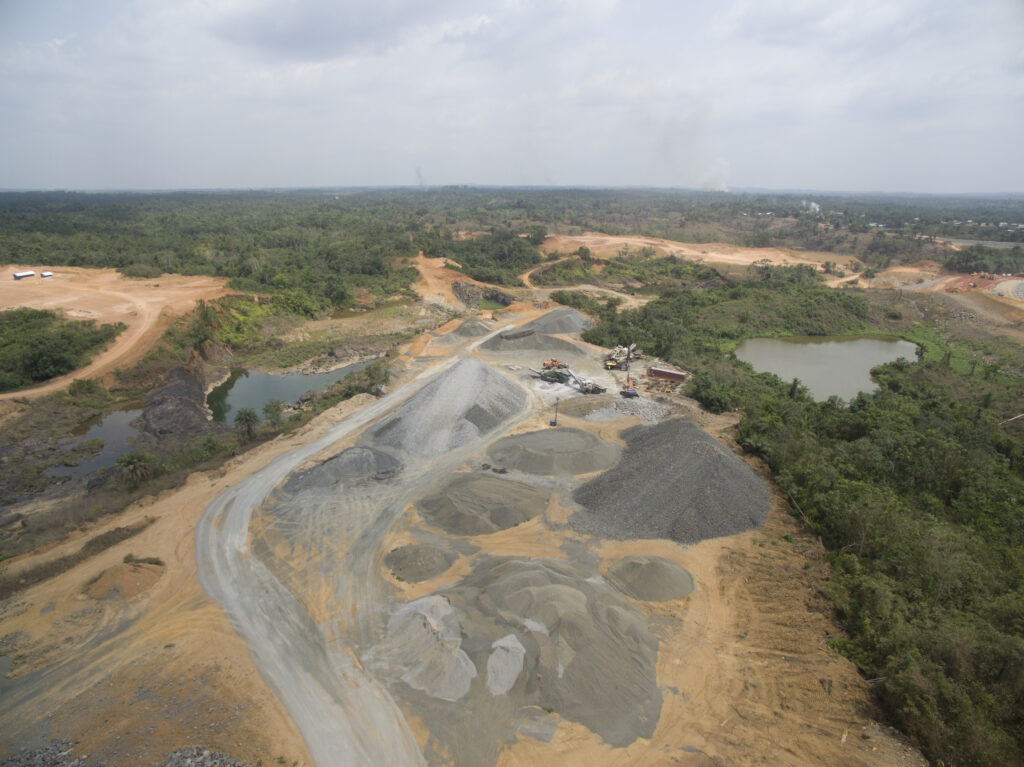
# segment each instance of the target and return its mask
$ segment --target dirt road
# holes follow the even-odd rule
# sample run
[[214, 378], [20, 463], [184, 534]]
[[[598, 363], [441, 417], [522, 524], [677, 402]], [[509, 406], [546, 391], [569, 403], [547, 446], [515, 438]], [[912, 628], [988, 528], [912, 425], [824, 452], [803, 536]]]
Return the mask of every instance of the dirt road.
[[19, 265], [0, 268], [0, 309], [26, 307], [59, 311], [70, 319], [93, 320], [98, 324], [122, 322], [128, 326], [110, 345], [83, 368], [30, 389], [0, 394], [0, 400], [18, 397], [34, 397], [62, 389], [75, 379], [98, 377], [119, 367], [125, 367], [140, 359], [174, 318], [190, 310], [198, 300], [216, 298], [230, 293], [223, 278], [165, 275], [156, 279], [141, 280], [125, 278], [113, 269], [87, 269], [72, 267], [55, 267], [53, 277], [43, 279], [39, 276], [15, 281], [12, 276], [14, 272], [32, 270], [41, 273], [45, 267]]

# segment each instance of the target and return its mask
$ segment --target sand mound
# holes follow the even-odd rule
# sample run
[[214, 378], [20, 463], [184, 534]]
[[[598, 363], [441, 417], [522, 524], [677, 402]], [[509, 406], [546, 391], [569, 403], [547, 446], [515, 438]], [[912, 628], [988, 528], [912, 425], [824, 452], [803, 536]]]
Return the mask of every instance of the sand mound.
[[502, 467], [533, 474], [556, 476], [576, 475], [605, 469], [614, 464], [619, 452], [617, 448], [604, 442], [591, 433], [571, 428], [552, 428], [544, 430], [515, 435], [501, 439], [491, 447], [488, 454], [492, 462]]
[[580, 333], [593, 326], [593, 322], [589, 317], [570, 307], [560, 307], [549, 312], [524, 326], [523, 329], [532, 329], [539, 333], [550, 334], [557, 334]]
[[[391, 674], [407, 684], [394, 687], [397, 694], [417, 703], [417, 710], [435, 738], [453, 749], [448, 761], [459, 764], [490, 764], [523, 720], [525, 707], [553, 710], [566, 719], [585, 725], [614, 747], [622, 747], [653, 733], [661, 713], [661, 695], [656, 681], [657, 642], [644, 615], [625, 598], [599, 580], [561, 560], [490, 558], [479, 563], [465, 579], [439, 594], [406, 605], [390, 620], [385, 649]], [[456, 703], [431, 705], [420, 693]]]
[[458, 557], [456, 553], [449, 550], [427, 544], [411, 544], [391, 550], [384, 558], [384, 564], [396, 577], [403, 581], [416, 582], [428, 580], [446, 571]]
[[651, 556], [633, 556], [621, 559], [614, 563], [604, 575], [605, 579], [629, 597], [643, 601], [669, 601], [690, 594], [694, 589], [693, 577], [687, 570], [667, 559]]
[[531, 330], [521, 330], [498, 334], [481, 345], [482, 349], [493, 352], [532, 351], [538, 351], [563, 355], [570, 354], [582, 354], [581, 350], [572, 343], [564, 339], [554, 337]]
[[490, 475], [459, 475], [448, 482], [436, 493], [424, 498], [417, 503], [417, 508], [427, 521], [454, 535], [483, 535], [510, 528], [543, 512], [546, 507], [549, 494], [530, 485]]
[[377, 445], [388, 446], [419, 456], [435, 456], [475, 442], [525, 406], [526, 394], [520, 387], [477, 360], [464, 358], [421, 389], [400, 406], [392, 416], [369, 432], [369, 439]]
[[88, 595], [95, 599], [113, 599], [117, 598], [130, 599], [146, 591], [153, 586], [163, 573], [163, 567], [159, 565], [134, 562], [118, 564], [103, 571], [97, 579], [88, 584], [85, 590]]
[[313, 489], [329, 489], [343, 482], [364, 481], [380, 481], [392, 478], [404, 468], [399, 460], [385, 452], [365, 447], [352, 447], [343, 451], [312, 468], [292, 475], [283, 487], [287, 492], [296, 492]]
[[574, 529], [603, 537], [617, 539], [665, 538], [685, 543], [734, 534], [760, 525], [769, 506], [770, 494], [763, 480], [740, 459], [690, 421], [673, 419], [654, 426], [637, 426], [622, 432], [628, 446], [617, 466], [578, 488], [572, 497], [585, 509], [572, 515], [569, 522]]

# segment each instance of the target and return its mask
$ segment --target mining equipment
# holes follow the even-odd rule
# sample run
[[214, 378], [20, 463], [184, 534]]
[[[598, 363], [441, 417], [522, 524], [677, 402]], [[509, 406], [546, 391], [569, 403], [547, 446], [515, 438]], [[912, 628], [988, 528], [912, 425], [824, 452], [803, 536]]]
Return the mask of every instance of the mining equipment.
[[574, 373], [571, 369], [567, 368], [568, 373], [576, 384], [582, 394], [601, 394], [606, 392], [606, 388], [588, 379], [581, 377]]
[[542, 380], [547, 382], [562, 383], [568, 383], [570, 379], [569, 374], [563, 370], [557, 369], [549, 369], [541, 371], [531, 368], [529, 369]]
[[542, 363], [542, 369], [546, 370], [555, 369], [568, 369], [568, 364], [563, 361], [553, 358], [549, 359]]

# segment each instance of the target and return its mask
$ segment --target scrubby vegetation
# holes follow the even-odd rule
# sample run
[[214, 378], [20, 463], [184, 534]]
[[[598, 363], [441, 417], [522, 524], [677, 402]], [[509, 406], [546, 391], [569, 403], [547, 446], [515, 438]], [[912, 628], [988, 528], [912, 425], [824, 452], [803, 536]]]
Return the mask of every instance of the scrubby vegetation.
[[93, 321], [78, 321], [61, 318], [54, 311], [18, 308], [0, 311], [0, 391], [8, 391], [36, 384], [65, 374], [87, 363], [94, 352], [101, 349], [127, 327], [122, 323], [97, 326]]
[[[790, 495], [794, 512], [819, 533], [831, 552], [835, 572], [827, 586], [849, 636], [833, 643], [873, 680], [878, 699], [895, 723], [917, 740], [928, 757], [940, 764], [1013, 765], [1024, 760], [1024, 427], [1018, 422], [1000, 423], [1018, 413], [1024, 397], [1024, 381], [992, 362], [980, 362], [974, 350], [953, 344], [929, 326], [910, 324], [894, 303], [924, 298], [824, 289], [809, 269], [763, 267], [755, 280], [706, 289], [671, 292], [639, 309], [614, 313], [598, 307], [599, 323], [585, 338], [605, 346], [633, 342], [695, 373], [689, 392], [712, 411], [741, 410], [737, 438], [744, 449], [766, 459], [776, 482]], [[920, 362], [900, 361], [876, 369], [879, 392], [859, 395], [853, 402], [814, 402], [801, 385], [754, 371], [728, 354], [740, 338], [768, 334], [842, 334], [867, 330], [897, 333], [924, 341]], [[561, 300], [574, 300], [571, 294], [555, 294]]]

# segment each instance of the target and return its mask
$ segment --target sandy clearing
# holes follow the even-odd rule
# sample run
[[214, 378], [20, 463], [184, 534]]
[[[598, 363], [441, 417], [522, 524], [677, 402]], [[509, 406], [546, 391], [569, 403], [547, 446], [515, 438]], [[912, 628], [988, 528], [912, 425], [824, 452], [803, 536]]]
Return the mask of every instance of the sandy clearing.
[[0, 400], [18, 397], [34, 397], [62, 389], [75, 379], [101, 376], [118, 367], [125, 367], [140, 359], [174, 318], [189, 311], [199, 299], [214, 299], [230, 293], [223, 278], [164, 275], [156, 279], [139, 280], [126, 278], [112, 269], [88, 269], [73, 267], [54, 267], [54, 276], [44, 279], [36, 277], [15, 281], [12, 274], [30, 269], [39, 273], [47, 267], [19, 265], [0, 267], [0, 309], [26, 307], [59, 311], [73, 319], [93, 319], [99, 324], [122, 322], [128, 326], [108, 347], [83, 368], [30, 389], [0, 394]]
[[572, 252], [581, 247], [588, 247], [596, 258], [606, 259], [616, 257], [626, 247], [635, 255], [641, 248], [653, 248], [658, 256], [677, 255], [681, 257], [711, 264], [717, 263], [749, 266], [759, 261], [766, 260], [774, 264], [809, 264], [817, 267], [826, 261], [836, 261], [836, 254], [810, 252], [779, 248], [748, 248], [720, 243], [683, 243], [660, 238], [637, 236], [617, 236], [594, 233], [587, 233], [579, 235], [550, 235], [540, 247], [545, 254]]
[[414, 264], [420, 274], [420, 279], [411, 285], [412, 290], [416, 292], [424, 302], [439, 304], [445, 308], [460, 311], [465, 309], [465, 304], [455, 296], [452, 290], [452, 282], [461, 281], [473, 282], [466, 275], [447, 267], [449, 261], [444, 258], [428, 258], [420, 252], [414, 260]]

